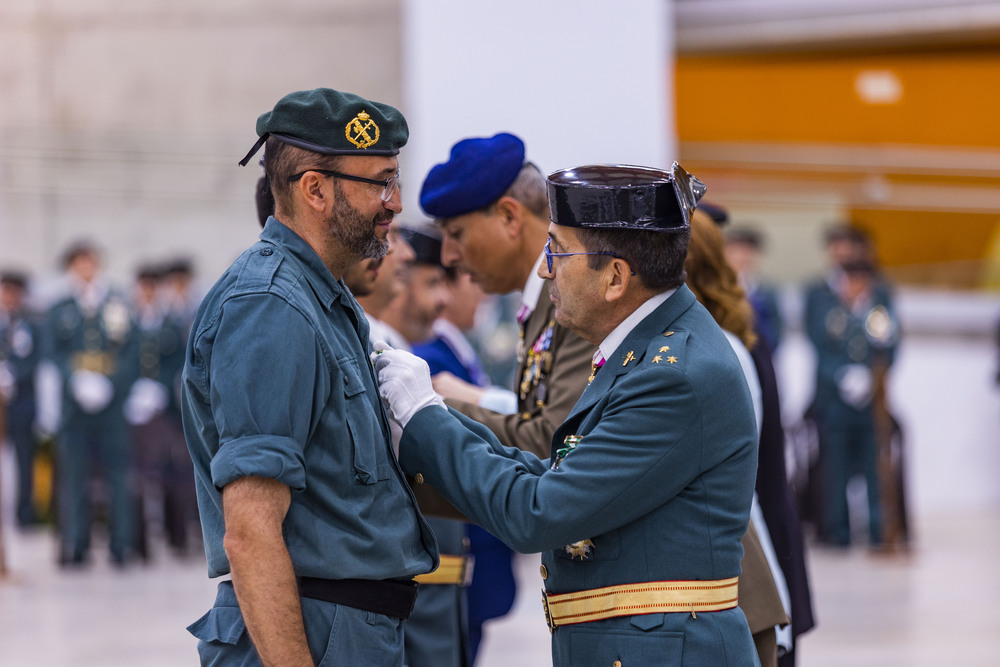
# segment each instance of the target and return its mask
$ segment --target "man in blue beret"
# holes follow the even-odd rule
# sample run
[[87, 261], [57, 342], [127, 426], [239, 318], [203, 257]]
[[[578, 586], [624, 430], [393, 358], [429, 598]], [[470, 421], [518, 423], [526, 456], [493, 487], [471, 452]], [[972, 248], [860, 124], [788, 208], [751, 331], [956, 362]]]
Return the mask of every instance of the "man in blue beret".
[[188, 446], [193, 461], [210, 578], [223, 576], [214, 607], [188, 629], [198, 638], [202, 664], [403, 664], [403, 620], [410, 614], [416, 594], [415, 576], [438, 567], [437, 543], [420, 514], [392, 450], [389, 425], [376, 388], [366, 318], [341, 278], [352, 264], [385, 255], [390, 224], [401, 209], [397, 155], [409, 135], [404, 117], [393, 107], [327, 88], [288, 94], [256, 121], [259, 140], [243, 161], [244, 165], [265, 142], [264, 164], [276, 205], [257, 242], [241, 255], [207, 294], [193, 324], [183, 376], [183, 417]]
[[487, 293], [502, 294], [520, 290], [521, 300], [517, 315], [520, 333], [517, 375], [518, 413], [501, 415], [480, 405], [484, 390], [472, 385], [439, 382], [451, 406], [489, 427], [505, 445], [518, 447], [547, 458], [553, 432], [569, 413], [589, 372], [594, 346], [556, 322], [547, 286], [539, 274], [549, 221], [545, 178], [534, 164], [525, 160], [525, 147], [520, 138], [506, 132], [491, 137], [464, 139], [453, 146], [449, 160], [432, 168], [421, 187], [420, 204], [426, 213], [435, 218], [443, 234], [441, 262], [466, 273]]
[[542, 551], [545, 611], [551, 629], [553, 662], [556, 666], [625, 665], [758, 665], [755, 649], [737, 594], [742, 539], [748, 524], [756, 467], [757, 434], [750, 394], [738, 360], [720, 328], [684, 284], [684, 263], [690, 232], [689, 217], [705, 188], [676, 164], [670, 171], [618, 165], [594, 165], [556, 172], [547, 179], [551, 222], [539, 275], [547, 280], [557, 322], [598, 347], [592, 378], [566, 420], [556, 430], [546, 459], [502, 444], [489, 429], [446, 406], [432, 388], [426, 364], [406, 352], [376, 346], [380, 391], [392, 418], [401, 425], [400, 462], [405, 471], [434, 488], [469, 517], [521, 552]]

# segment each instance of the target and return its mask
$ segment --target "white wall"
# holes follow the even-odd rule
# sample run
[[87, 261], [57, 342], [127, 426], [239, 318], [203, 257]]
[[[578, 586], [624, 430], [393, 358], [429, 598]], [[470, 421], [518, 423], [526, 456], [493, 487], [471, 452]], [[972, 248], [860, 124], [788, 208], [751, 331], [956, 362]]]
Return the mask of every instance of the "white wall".
[[668, 167], [676, 155], [673, 113], [673, 34], [671, 2], [663, 0], [630, 0], [612, 3], [601, 0], [551, 1], [511, 0], [501, 3], [479, 3], [456, 0], [403, 0], [403, 91], [412, 137], [403, 157], [404, 219], [423, 219], [417, 203], [422, 179], [434, 164], [445, 161], [454, 142], [470, 136], [490, 136], [503, 130], [519, 135], [527, 145], [528, 157], [545, 172], [586, 163], [616, 162]]

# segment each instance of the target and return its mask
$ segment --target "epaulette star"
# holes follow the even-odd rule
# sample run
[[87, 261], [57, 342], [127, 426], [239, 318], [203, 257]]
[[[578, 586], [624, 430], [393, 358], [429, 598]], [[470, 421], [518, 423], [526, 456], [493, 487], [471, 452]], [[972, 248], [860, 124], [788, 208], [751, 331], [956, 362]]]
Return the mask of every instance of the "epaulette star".
[[659, 352], [666, 352], [670, 350], [670, 347], [668, 346], [663, 346], [659, 348]]
[[662, 357], [659, 355], [657, 355], [652, 358], [652, 363], [659, 363], [661, 360], [662, 362]]
[[677, 363], [678, 359], [674, 356], [669, 356], [667, 359], [668, 362], [672, 364]]

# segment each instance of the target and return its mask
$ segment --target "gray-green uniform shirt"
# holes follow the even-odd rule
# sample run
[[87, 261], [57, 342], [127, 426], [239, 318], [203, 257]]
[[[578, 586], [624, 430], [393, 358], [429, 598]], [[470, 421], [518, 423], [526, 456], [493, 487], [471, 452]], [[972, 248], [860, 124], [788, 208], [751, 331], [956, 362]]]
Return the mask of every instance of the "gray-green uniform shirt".
[[194, 321], [184, 370], [182, 407], [187, 442], [194, 464], [199, 506], [210, 577], [231, 571], [223, 547], [224, 525], [220, 490], [231, 481], [248, 476], [272, 478], [292, 488], [292, 501], [284, 523], [284, 537], [297, 575], [334, 579], [350, 578], [369, 579], [407, 578], [437, 567], [437, 545], [418, 510], [392, 452], [388, 425], [369, 360], [368, 324], [359, 306], [341, 281], [337, 281], [308, 244], [272, 216], [257, 242], [237, 259], [206, 296]]

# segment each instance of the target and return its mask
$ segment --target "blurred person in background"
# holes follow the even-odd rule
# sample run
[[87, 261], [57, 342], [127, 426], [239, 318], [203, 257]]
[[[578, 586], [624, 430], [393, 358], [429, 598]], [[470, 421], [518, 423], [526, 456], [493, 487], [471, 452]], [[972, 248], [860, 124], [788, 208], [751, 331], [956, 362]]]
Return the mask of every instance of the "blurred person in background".
[[439, 232], [431, 229], [421, 230], [411, 227], [401, 227], [400, 234], [413, 251], [413, 259], [408, 263], [403, 288], [381, 312], [381, 320], [404, 336], [409, 347], [430, 340], [434, 336], [433, 325], [450, 302], [451, 294], [447, 287], [445, 270], [440, 263], [440, 241]]
[[170, 318], [181, 330], [183, 334], [183, 342], [186, 343], [189, 331], [203, 294], [196, 290], [194, 280], [194, 269], [190, 259], [183, 257], [169, 261], [164, 265], [160, 291]]
[[[465, 667], [469, 664], [465, 590], [469, 568], [464, 521], [438, 517], [427, 517], [427, 522], [437, 539], [440, 552], [440, 566], [434, 572], [414, 577], [421, 587], [412, 613], [404, 628], [405, 660], [406, 667]], [[397, 240], [407, 245], [411, 252], [402, 288], [381, 312], [382, 324], [401, 334], [406, 342], [396, 349], [410, 349], [413, 345], [433, 338], [433, 324], [448, 305], [450, 298], [444, 269], [440, 263], [440, 235], [436, 230], [399, 227]]]
[[370, 341], [382, 340], [406, 349], [409, 345], [405, 336], [400, 332], [380, 319], [387, 308], [406, 288], [410, 267], [414, 258], [414, 251], [400, 232], [398, 225], [395, 221], [389, 229], [387, 254], [382, 258], [375, 260], [364, 260], [348, 269], [344, 278], [349, 287], [353, 285], [360, 288], [360, 293], [354, 294], [366, 317], [370, 328]]
[[[879, 457], [880, 445], [890, 446], [894, 421], [888, 411], [885, 393], [886, 380], [900, 337], [900, 329], [888, 285], [879, 278], [873, 260], [873, 247], [866, 234], [852, 227], [838, 225], [827, 234], [827, 248], [831, 266], [826, 278], [810, 286], [806, 294], [805, 331], [816, 353], [815, 396], [811, 409], [817, 427], [819, 442], [819, 478], [821, 482], [820, 540], [844, 548], [851, 543], [852, 534], [847, 496], [848, 481], [857, 474], [863, 474], [867, 494], [869, 546], [879, 547], [887, 537], [894, 541], [906, 532], [896, 500], [901, 487], [892, 490], [890, 503], [884, 505], [882, 495], [887, 492], [884, 475], [880, 484]], [[886, 509], [893, 519], [887, 536], [883, 530]], [[893, 487], [897, 478], [891, 475]]]
[[725, 254], [728, 262], [736, 272], [740, 283], [753, 309], [756, 333], [760, 336], [772, 355], [781, 341], [783, 332], [783, 319], [779, 304], [777, 291], [772, 287], [762, 282], [758, 275], [758, 266], [764, 243], [762, 234], [755, 229], [745, 227], [730, 229], [725, 236]]
[[34, 429], [36, 412], [35, 385], [35, 374], [41, 355], [41, 337], [40, 324], [35, 314], [28, 309], [27, 301], [28, 278], [26, 274], [14, 271], [2, 271], [0, 275], [0, 409], [5, 410], [5, 432], [0, 435], [8, 440], [13, 447], [16, 467], [16, 519], [19, 527], [30, 527], [38, 522], [33, 496], [34, 463], [37, 445]]
[[[757, 537], [772, 572], [783, 609], [792, 621], [790, 626], [777, 627], [772, 637], [763, 624], [770, 621], [779, 626], [781, 610], [775, 608], [773, 592], [755, 593], [755, 597], [771, 601], [770, 609], [744, 610], [748, 617], [762, 663], [791, 667], [795, 664], [794, 641], [814, 626], [801, 526], [788, 483], [785, 466], [785, 443], [778, 389], [769, 347], [756, 333], [754, 315], [733, 267], [728, 262], [731, 235], [727, 235], [724, 249], [723, 236], [717, 223], [698, 209], [691, 217], [691, 239], [685, 264], [688, 286], [723, 329], [741, 360], [748, 383], [755, 383], [750, 393], [760, 400], [756, 405], [760, 436], [752, 525], [757, 527]], [[750, 592], [749, 586], [761, 587], [763, 578], [752, 573], [753, 560], [744, 555], [741, 579], [741, 596]], [[745, 551], [755, 546], [744, 541]]]
[[46, 355], [58, 369], [62, 387], [61, 410], [57, 451], [57, 487], [60, 546], [59, 562], [63, 565], [80, 565], [86, 562], [90, 544], [94, 500], [91, 496], [90, 477], [98, 470], [103, 479], [109, 507], [109, 543], [112, 563], [124, 565], [133, 544], [133, 518], [129, 479], [129, 435], [123, 407], [133, 383], [138, 376], [138, 342], [133, 315], [128, 299], [117, 293], [103, 276], [98, 251], [87, 241], [70, 246], [63, 259], [70, 293], [52, 306], [48, 312], [45, 325]]
[[187, 336], [183, 311], [172, 311], [170, 298], [177, 294], [167, 282], [168, 274], [165, 268], [147, 265], [137, 271], [133, 295], [139, 354], [139, 376], [133, 384], [124, 405], [125, 416], [131, 427], [134, 490], [136, 513], [136, 554], [144, 560], [150, 560], [149, 520], [162, 527], [169, 547], [178, 555], [186, 554], [188, 546], [188, 522], [195, 518], [196, 503], [192, 467], [184, 437], [179, 401], [180, 378], [184, 362], [184, 348]]

